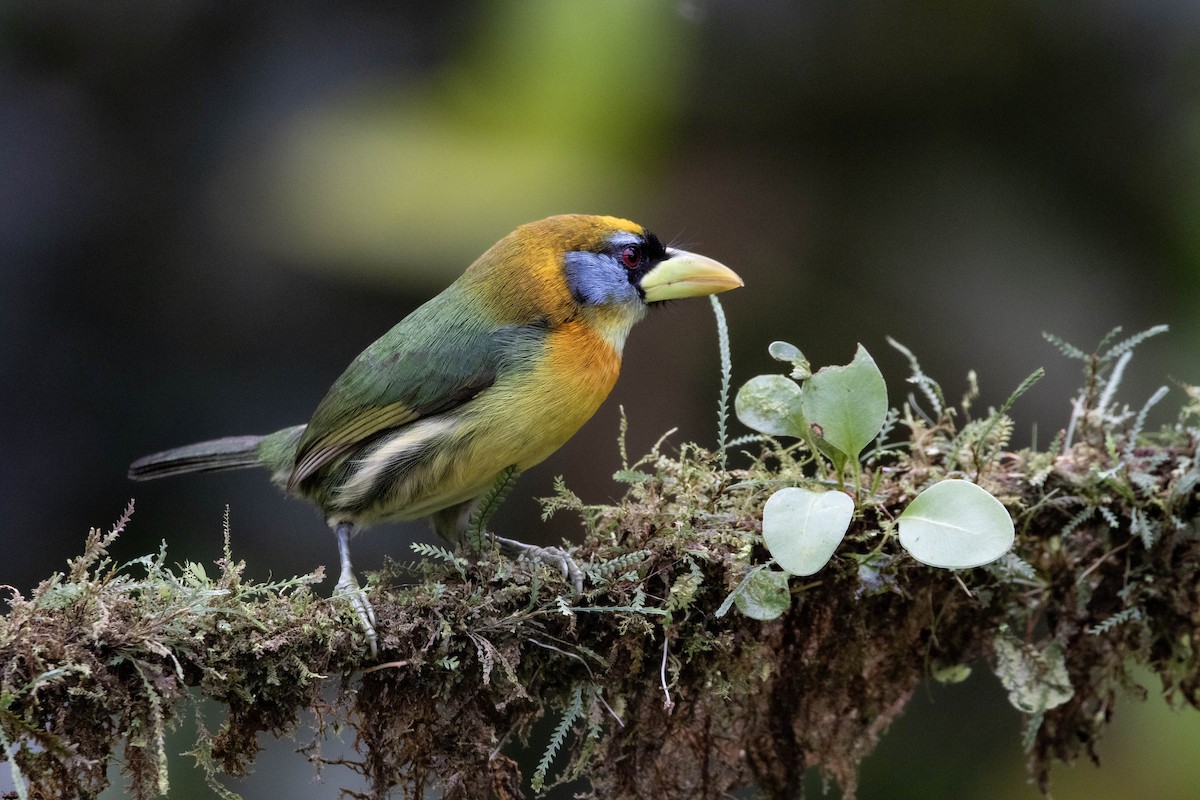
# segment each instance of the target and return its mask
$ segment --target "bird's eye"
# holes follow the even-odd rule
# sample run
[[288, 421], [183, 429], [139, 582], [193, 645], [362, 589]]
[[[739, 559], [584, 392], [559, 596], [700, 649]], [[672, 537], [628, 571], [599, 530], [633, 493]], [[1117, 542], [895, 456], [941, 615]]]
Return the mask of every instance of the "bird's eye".
[[620, 258], [622, 263], [626, 269], [634, 269], [641, 263], [642, 257], [641, 249], [639, 247], [630, 245], [623, 248], [620, 254]]

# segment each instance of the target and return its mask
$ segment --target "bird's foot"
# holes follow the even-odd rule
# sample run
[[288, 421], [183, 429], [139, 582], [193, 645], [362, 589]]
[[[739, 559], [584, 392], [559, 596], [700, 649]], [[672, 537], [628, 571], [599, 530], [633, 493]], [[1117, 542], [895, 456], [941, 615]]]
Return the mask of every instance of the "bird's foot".
[[365, 592], [352, 574], [347, 581], [344, 576], [335, 587], [335, 595], [342, 595], [349, 601], [359, 617], [373, 657], [378, 653], [377, 646], [376, 617], [374, 609]]
[[511, 556], [523, 555], [532, 560], [540, 561], [558, 569], [566, 580], [571, 584], [577, 594], [582, 594], [583, 588], [583, 574], [569, 552], [562, 548], [554, 546], [545, 547], [528, 544], [512, 539], [496, 536], [495, 539], [505, 553]]
[[372, 657], [377, 656], [376, 614], [373, 607], [354, 574], [349, 554], [349, 540], [353, 533], [353, 526], [349, 523], [341, 523], [335, 526], [340, 558], [340, 576], [335, 588], [335, 594], [345, 596], [356, 611], [362, 624], [369, 646]]

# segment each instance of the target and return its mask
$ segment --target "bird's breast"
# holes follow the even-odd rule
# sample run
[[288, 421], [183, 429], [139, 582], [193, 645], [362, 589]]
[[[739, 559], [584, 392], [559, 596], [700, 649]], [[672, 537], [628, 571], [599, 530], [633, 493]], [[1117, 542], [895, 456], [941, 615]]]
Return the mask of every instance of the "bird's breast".
[[494, 445], [496, 454], [508, 459], [501, 467], [513, 464], [524, 470], [538, 463], [560, 447], [594, 414], [614, 386], [620, 370], [621, 356], [605, 336], [585, 321], [576, 319], [557, 326], [546, 335], [542, 347], [523, 364], [517, 365], [481, 397], [480, 419], [490, 421], [491, 432], [479, 438], [479, 448], [485, 451]]

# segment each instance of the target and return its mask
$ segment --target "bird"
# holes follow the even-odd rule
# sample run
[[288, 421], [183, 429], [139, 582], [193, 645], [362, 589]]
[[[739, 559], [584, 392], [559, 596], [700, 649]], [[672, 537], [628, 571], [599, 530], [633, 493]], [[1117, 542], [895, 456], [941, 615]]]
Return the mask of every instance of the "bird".
[[[521, 225], [489, 248], [443, 291], [414, 310], [359, 354], [330, 388], [307, 422], [264, 435], [226, 437], [154, 453], [130, 464], [128, 478], [139, 481], [190, 473], [265, 466], [276, 486], [317, 506], [337, 539], [341, 573], [334, 593], [348, 596], [361, 621], [372, 654], [378, 653], [375, 610], [354, 575], [349, 549], [353, 535], [379, 522], [428, 518], [441, 538], [461, 546], [472, 514], [498, 481], [538, 464], [563, 445], [596, 412], [616, 382], [628, 333], [650, 308], [671, 300], [715, 294], [744, 285], [736, 272], [709, 257], [664, 245], [652, 232], [628, 219], [568, 213]], [[580, 591], [582, 576], [567, 551], [496, 537], [506, 549], [556, 564]]]

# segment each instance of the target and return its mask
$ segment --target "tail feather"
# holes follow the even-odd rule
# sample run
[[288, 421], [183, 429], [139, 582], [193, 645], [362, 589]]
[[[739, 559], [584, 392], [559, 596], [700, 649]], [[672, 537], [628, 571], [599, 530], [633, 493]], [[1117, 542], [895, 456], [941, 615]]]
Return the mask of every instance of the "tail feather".
[[129, 468], [128, 477], [134, 480], [147, 480], [188, 473], [228, 470], [261, 465], [259, 447], [265, 436], [236, 436], [202, 442], [149, 455], [135, 461]]

